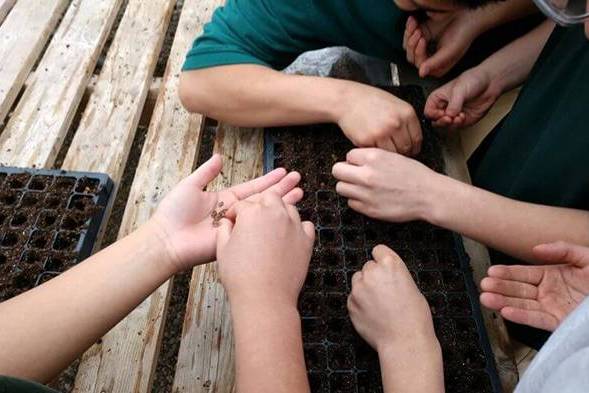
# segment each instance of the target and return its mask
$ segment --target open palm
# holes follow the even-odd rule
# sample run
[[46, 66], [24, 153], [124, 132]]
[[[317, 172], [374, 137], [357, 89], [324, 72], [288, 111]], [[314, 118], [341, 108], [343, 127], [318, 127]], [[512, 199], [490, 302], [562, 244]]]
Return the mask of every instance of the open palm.
[[589, 248], [561, 242], [538, 246], [533, 250], [538, 259], [551, 265], [531, 266], [494, 266], [489, 269], [489, 276], [481, 282], [481, 303], [487, 307], [501, 312], [504, 318], [513, 322], [523, 324], [553, 332], [560, 324], [583, 300], [589, 293]]
[[222, 169], [222, 160], [220, 156], [215, 155], [192, 174], [177, 185], [162, 201], [152, 219], [156, 224], [165, 239], [170, 254], [180, 270], [184, 270], [198, 264], [209, 262], [215, 259], [216, 237], [217, 229], [212, 215], [227, 211], [237, 202], [258, 193], [271, 192], [282, 197], [287, 204], [295, 204], [303, 197], [303, 191], [297, 187], [301, 176], [295, 172], [287, 173], [286, 169], [277, 169], [264, 176], [219, 192], [205, 192], [206, 186], [218, 176]]

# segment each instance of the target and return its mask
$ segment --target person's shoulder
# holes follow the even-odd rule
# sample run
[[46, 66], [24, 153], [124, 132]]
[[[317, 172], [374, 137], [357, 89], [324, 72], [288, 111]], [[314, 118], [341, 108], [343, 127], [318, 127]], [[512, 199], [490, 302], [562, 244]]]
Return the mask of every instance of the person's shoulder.
[[22, 380], [10, 377], [4, 376], [0, 376], [0, 393], [59, 393], [43, 385], [34, 382]]

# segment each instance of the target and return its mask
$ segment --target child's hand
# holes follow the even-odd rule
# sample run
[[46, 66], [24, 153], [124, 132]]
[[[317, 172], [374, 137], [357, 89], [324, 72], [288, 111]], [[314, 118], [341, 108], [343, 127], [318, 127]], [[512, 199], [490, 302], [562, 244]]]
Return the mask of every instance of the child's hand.
[[[448, 15], [432, 17], [420, 25], [414, 16], [410, 16], [407, 21], [403, 43], [408, 62], [415, 65], [419, 70], [420, 77], [432, 76], [439, 77], [444, 75], [456, 65], [465, 54], [473, 42], [481, 32], [477, 18], [472, 16], [472, 11], [464, 10]], [[436, 52], [428, 53], [428, 45], [436, 45]]]
[[214, 219], [211, 214], [221, 212], [232, 207], [235, 203], [258, 193], [267, 191], [281, 196], [287, 204], [296, 204], [303, 196], [302, 190], [297, 187], [301, 176], [295, 172], [288, 173], [283, 169], [278, 169], [262, 177], [220, 192], [208, 192], [204, 191], [207, 185], [220, 174], [222, 167], [222, 160], [219, 155], [215, 155], [192, 174], [177, 185], [164, 199], [151, 219], [150, 224], [167, 246], [168, 253], [173, 264], [173, 271], [182, 271], [197, 265], [212, 261], [215, 257], [216, 235], [220, 217]]
[[259, 307], [270, 304], [275, 307], [287, 307], [296, 310], [297, 300], [307, 273], [315, 237], [315, 229], [313, 224], [309, 222], [302, 223], [296, 208], [287, 204], [277, 195], [272, 192], [268, 192], [238, 203], [234, 208], [236, 216], [235, 224], [224, 218], [218, 233], [217, 244], [217, 254], [220, 278], [229, 296], [232, 306], [239, 304], [253, 304]]
[[439, 127], [447, 127], [451, 129], [466, 127], [478, 122], [489, 110], [496, 101], [501, 93], [501, 89], [494, 85], [492, 79], [488, 74], [478, 68], [474, 68], [464, 73], [456, 79], [435, 90], [428, 98], [425, 108], [425, 115], [433, 121], [434, 126]]
[[374, 260], [367, 262], [361, 271], [355, 273], [352, 279], [352, 291], [348, 299], [348, 307], [353, 324], [360, 335], [376, 350], [380, 353], [416, 340], [425, 340], [435, 343], [436, 339], [430, 310], [428, 303], [415, 284], [406, 266], [399, 256], [386, 246], [381, 245], [374, 248], [372, 255]]
[[423, 137], [420, 122], [412, 106], [404, 101], [383, 90], [357, 83], [350, 83], [346, 92], [342, 94], [344, 102], [341, 106], [341, 112], [336, 121], [346, 136], [358, 147], [376, 147], [405, 155], [416, 156], [420, 151]]
[[434, 205], [437, 201], [434, 196], [436, 187], [444, 185], [441, 181], [443, 177], [417, 161], [403, 156], [378, 149], [365, 148], [352, 150], [347, 154], [346, 161], [335, 164], [332, 170], [334, 177], [339, 181], [335, 187], [338, 194], [348, 199], [348, 205], [353, 209], [372, 218], [395, 222], [404, 222], [419, 219], [428, 220], [434, 210]]
[[482, 293], [480, 298], [482, 304], [489, 308], [499, 311], [504, 318], [513, 322], [523, 324], [553, 332], [560, 324], [589, 294], [589, 248], [561, 242], [537, 246], [533, 249], [535, 256], [547, 265], [523, 266], [492, 266], [488, 271], [488, 277], [482, 280], [481, 285]]

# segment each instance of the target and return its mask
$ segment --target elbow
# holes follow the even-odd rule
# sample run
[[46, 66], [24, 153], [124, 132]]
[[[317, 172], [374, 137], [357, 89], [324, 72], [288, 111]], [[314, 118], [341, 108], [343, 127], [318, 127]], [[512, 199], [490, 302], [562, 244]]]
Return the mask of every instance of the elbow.
[[206, 100], [206, 85], [203, 76], [197, 71], [192, 71], [188, 72], [183, 72], [180, 77], [178, 92], [180, 101], [186, 110], [191, 113], [198, 113], [207, 115], [208, 106]]

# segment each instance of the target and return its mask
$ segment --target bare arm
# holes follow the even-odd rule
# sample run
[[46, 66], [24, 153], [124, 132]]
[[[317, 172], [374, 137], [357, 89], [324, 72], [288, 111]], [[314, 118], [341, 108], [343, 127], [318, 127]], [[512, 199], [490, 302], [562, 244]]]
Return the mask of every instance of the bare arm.
[[304, 359], [300, 317], [297, 308], [297, 300], [308, 270], [315, 234], [314, 226], [311, 222], [302, 223], [295, 207], [286, 207], [277, 197], [268, 193], [262, 197], [241, 203], [236, 208], [237, 217], [234, 226], [225, 219], [218, 235], [218, 256], [220, 277], [229, 297], [234, 328], [236, 355], [236, 379], [237, 391], [241, 393], [308, 393], [309, 389]]
[[118, 322], [174, 273], [171, 262], [154, 228], [149, 225], [58, 277], [35, 289], [0, 304], [0, 313], [2, 321], [0, 328], [0, 374], [47, 383]]
[[482, 118], [497, 100], [500, 95], [520, 85], [526, 80], [546, 43], [554, 27], [552, 22], [546, 21], [531, 32], [510, 44], [490, 57], [478, 66], [465, 72], [457, 78], [434, 91], [428, 98], [425, 109], [425, 114], [434, 121], [434, 125], [438, 127], [460, 128], [474, 124]]
[[137, 231], [66, 272], [41, 286], [0, 304], [0, 374], [47, 383], [175, 273], [214, 260], [216, 228], [212, 224], [211, 213], [221, 201], [227, 209], [239, 200], [267, 189], [280, 196], [288, 203], [296, 203], [302, 196], [302, 191], [296, 187], [301, 177], [297, 174], [287, 174], [283, 169], [274, 171], [263, 177], [218, 193], [203, 192], [203, 188], [218, 175], [222, 167], [220, 156], [215, 156], [182, 182], [167, 195], [150, 221]]
[[348, 153], [346, 163], [337, 163], [333, 168], [333, 174], [339, 180], [336, 189], [339, 194], [349, 199], [349, 204], [353, 209], [371, 217], [393, 222], [405, 222], [415, 220], [423, 220], [457, 232], [517, 258], [528, 261], [537, 261], [533, 253], [534, 246], [561, 240], [582, 245], [589, 245], [589, 212], [525, 203], [503, 197], [437, 173], [417, 161], [395, 154], [376, 149], [355, 149]]
[[374, 146], [404, 154], [417, 154], [421, 147], [421, 127], [413, 108], [405, 102], [382, 90], [355, 82], [335, 79], [296, 75], [288, 75], [263, 66], [244, 64], [218, 67], [186, 72], [181, 76], [180, 93], [183, 104], [189, 111], [201, 113], [224, 122], [243, 127], [263, 127], [320, 123], [338, 123], [349, 139], [358, 146]]
[[522, 260], [533, 262], [538, 261], [533, 252], [535, 246], [560, 240], [582, 245], [589, 245], [589, 212], [578, 210], [533, 204], [513, 200], [457, 181], [447, 177], [442, 177], [432, 197], [437, 201], [431, 203], [426, 214], [428, 220], [437, 225], [456, 231], [498, 250]]

